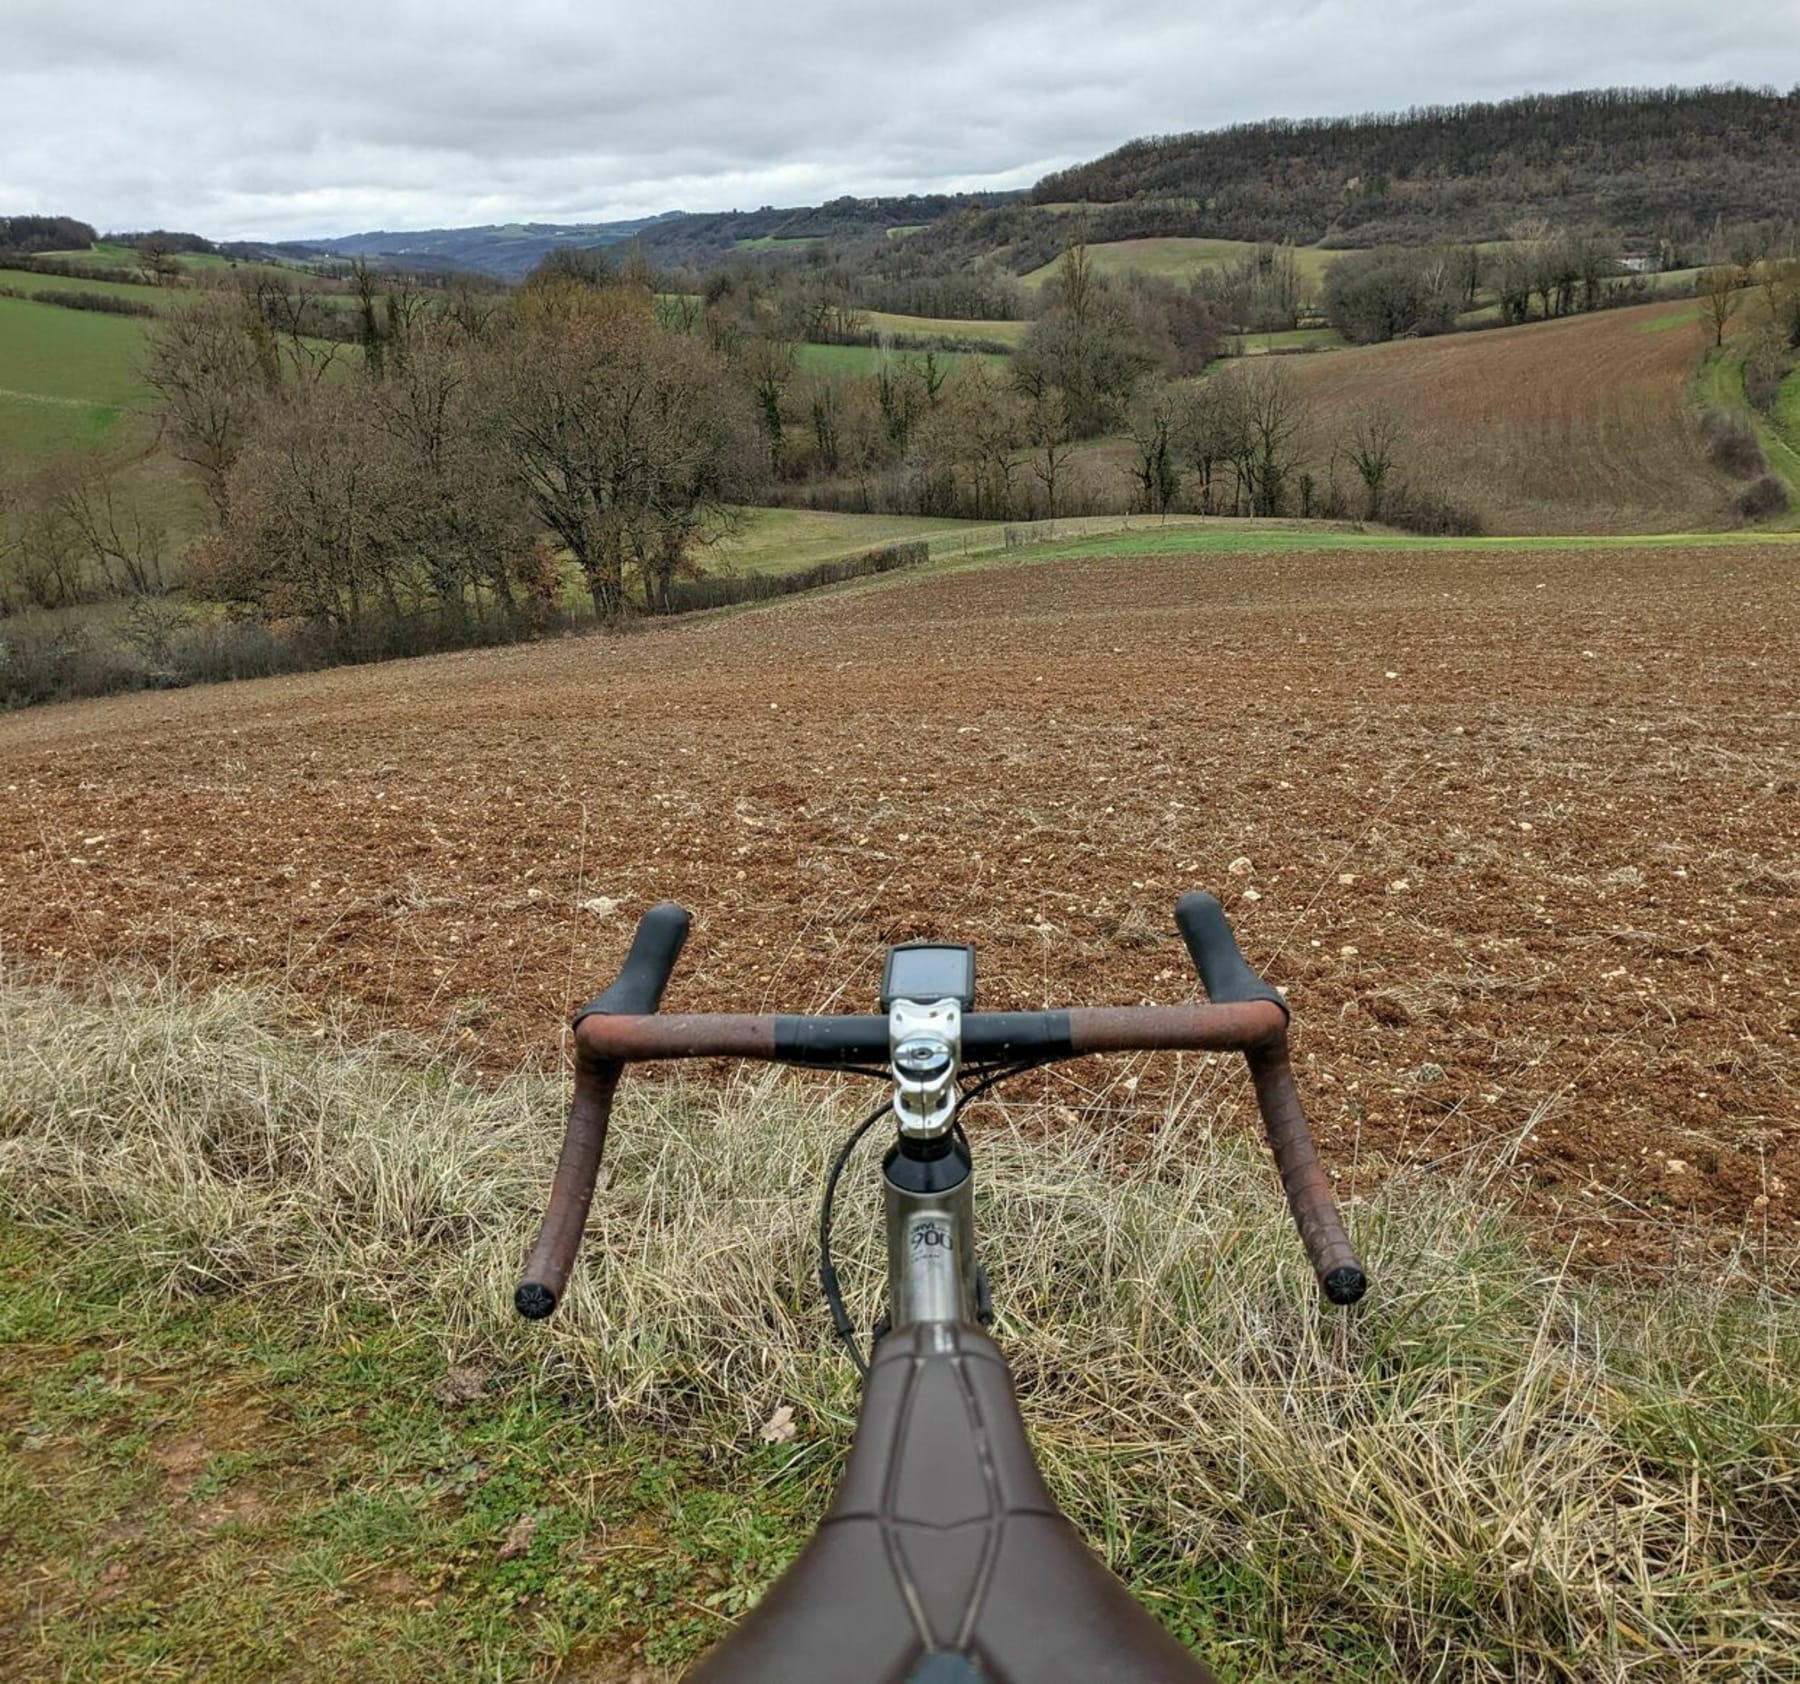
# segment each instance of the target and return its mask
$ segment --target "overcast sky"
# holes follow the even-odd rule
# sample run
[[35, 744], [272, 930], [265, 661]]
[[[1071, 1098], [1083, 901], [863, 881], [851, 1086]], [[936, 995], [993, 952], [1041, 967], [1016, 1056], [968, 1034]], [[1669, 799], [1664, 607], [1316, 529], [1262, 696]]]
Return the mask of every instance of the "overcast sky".
[[0, 0], [0, 213], [69, 212], [105, 227], [175, 226], [219, 237], [282, 237], [521, 220], [590, 221], [656, 212], [814, 203], [836, 195], [1018, 186], [1136, 136], [1260, 118], [1338, 113], [1605, 84], [1800, 83], [1800, 0], [1027, 0], [915, 0], [880, 5], [814, 0], [636, 0]]

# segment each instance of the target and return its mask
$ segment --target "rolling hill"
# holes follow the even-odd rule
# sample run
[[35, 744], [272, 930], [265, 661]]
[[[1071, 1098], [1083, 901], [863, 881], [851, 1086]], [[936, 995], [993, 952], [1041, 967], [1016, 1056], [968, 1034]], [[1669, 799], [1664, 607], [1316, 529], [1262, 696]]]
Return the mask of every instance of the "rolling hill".
[[1033, 190], [1033, 204], [1159, 205], [1174, 225], [1165, 232], [1354, 245], [1499, 238], [1520, 217], [1546, 216], [1566, 225], [1610, 224], [1644, 245], [1699, 235], [1714, 222], [1792, 222], [1800, 217], [1800, 91], [1702, 88], [1658, 90], [1608, 89], [1337, 119], [1274, 121], [1134, 140], [1101, 159], [1047, 176]]

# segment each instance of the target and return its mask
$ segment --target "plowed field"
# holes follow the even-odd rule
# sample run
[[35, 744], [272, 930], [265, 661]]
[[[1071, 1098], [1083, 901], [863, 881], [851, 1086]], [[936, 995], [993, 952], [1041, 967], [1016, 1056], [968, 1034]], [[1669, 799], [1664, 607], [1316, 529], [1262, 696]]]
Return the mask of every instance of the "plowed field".
[[1341, 439], [1356, 413], [1371, 407], [1398, 418], [1404, 433], [1402, 474], [1479, 510], [1489, 531], [1613, 533], [1684, 530], [1728, 525], [1727, 505], [1739, 485], [1708, 463], [1699, 435], [1693, 383], [1707, 345], [1695, 303], [1646, 305], [1491, 332], [1456, 334], [1297, 358], [1287, 365], [1312, 401], [1314, 425], [1323, 442]]
[[[1596, 1255], [1793, 1254], [1800, 1245], [1800, 600], [1792, 548], [1101, 558], [973, 569], [688, 626], [42, 711], [0, 722], [0, 939], [12, 975], [171, 962], [189, 979], [272, 973], [321, 1009], [347, 997], [375, 1022], [446, 1035], [494, 1065], [550, 1055], [564, 1011], [615, 965], [638, 909], [667, 896], [693, 907], [697, 925], [668, 1002], [688, 1009], [866, 1007], [884, 942], [929, 933], [977, 941], [986, 1005], [1186, 998], [1194, 989], [1168, 913], [1178, 891], [1203, 884], [1224, 895], [1250, 957], [1291, 990], [1302, 1075], [1324, 1149], [1350, 1187], [1410, 1163], [1497, 1152], [1536, 1217]], [[1071, 1114], [1131, 1097], [1097, 1065], [1048, 1093]], [[1209, 1101], [1247, 1124], [1245, 1083], [1189, 1062]], [[1145, 1065], [1139, 1100], [1168, 1079]]]

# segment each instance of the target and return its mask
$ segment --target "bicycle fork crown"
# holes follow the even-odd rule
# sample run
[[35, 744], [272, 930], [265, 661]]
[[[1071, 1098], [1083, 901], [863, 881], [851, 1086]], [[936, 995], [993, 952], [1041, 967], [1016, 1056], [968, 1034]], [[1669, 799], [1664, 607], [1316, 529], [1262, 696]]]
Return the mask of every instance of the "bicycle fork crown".
[[888, 1014], [891, 1069], [894, 1083], [893, 1107], [902, 1137], [915, 1140], [938, 1140], [952, 1128], [960, 1098], [957, 1082], [961, 1060], [961, 1006], [954, 998], [925, 1003], [893, 999]]

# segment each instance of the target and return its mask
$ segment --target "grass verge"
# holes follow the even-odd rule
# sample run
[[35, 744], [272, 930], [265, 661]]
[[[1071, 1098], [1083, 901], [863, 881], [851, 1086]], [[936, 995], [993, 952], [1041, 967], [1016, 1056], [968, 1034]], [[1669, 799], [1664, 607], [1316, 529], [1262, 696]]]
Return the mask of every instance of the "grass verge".
[[[1771, 470], [1788, 488], [1790, 498], [1800, 505], [1800, 445], [1789, 431], [1794, 403], [1785, 382], [1773, 416], [1764, 414], [1751, 404], [1746, 393], [1743, 358], [1734, 346], [1708, 352], [1697, 377], [1697, 388], [1704, 404], [1747, 423], [1754, 431]], [[1792, 531], [1800, 528], [1800, 507], [1759, 525], [1758, 531]]]
[[[555, 1151], [558, 1088], [525, 1076], [482, 1089], [443, 1064], [355, 1044], [328, 1022], [299, 1042], [275, 1032], [275, 1004], [249, 993], [122, 985], [95, 997], [8, 985], [0, 995], [1, 1412], [15, 1445], [0, 1485], [0, 1670], [9, 1676], [628, 1678], [639, 1665], [677, 1664], [721, 1633], [789, 1560], [823, 1502], [853, 1426], [854, 1390], [813, 1298], [811, 1242], [821, 1173], [847, 1119], [839, 1092], [777, 1078], [723, 1088], [630, 1087], [579, 1274], [564, 1313], [548, 1330], [518, 1326], [506, 1303]], [[1377, 1286], [1356, 1314], [1321, 1312], [1265, 1161], [1225, 1119], [1242, 1115], [1237, 1071], [1195, 1060], [1177, 1101], [1147, 1129], [1115, 1090], [1069, 1127], [1030, 1107], [975, 1123], [984, 1243], [1028, 1420], [1058, 1499], [1151, 1606], [1227, 1678], [1778, 1678], [1800, 1645], [1800, 1305], [1775, 1293], [1576, 1277], [1533, 1254], [1473, 1172], [1399, 1181], [1349, 1207]], [[841, 1229], [862, 1322], [875, 1312], [877, 1211], [852, 1193]], [[793, 1443], [765, 1446], [757, 1428], [784, 1403], [801, 1425]]]

